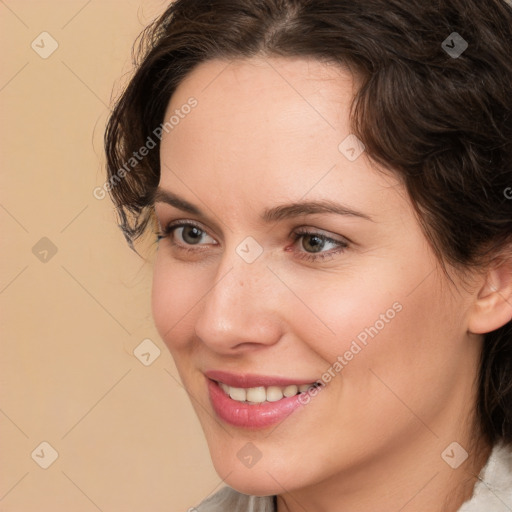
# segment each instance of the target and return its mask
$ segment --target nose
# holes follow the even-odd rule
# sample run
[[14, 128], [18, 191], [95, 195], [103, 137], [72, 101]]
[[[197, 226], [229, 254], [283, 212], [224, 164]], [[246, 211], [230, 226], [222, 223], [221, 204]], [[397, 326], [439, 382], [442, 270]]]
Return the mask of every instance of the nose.
[[248, 263], [233, 249], [226, 251], [204, 298], [198, 306], [198, 314], [195, 325], [195, 333], [210, 349], [220, 354], [233, 354], [275, 344], [282, 335], [282, 320], [280, 316], [279, 295], [279, 281], [268, 267], [265, 252], [255, 261]]

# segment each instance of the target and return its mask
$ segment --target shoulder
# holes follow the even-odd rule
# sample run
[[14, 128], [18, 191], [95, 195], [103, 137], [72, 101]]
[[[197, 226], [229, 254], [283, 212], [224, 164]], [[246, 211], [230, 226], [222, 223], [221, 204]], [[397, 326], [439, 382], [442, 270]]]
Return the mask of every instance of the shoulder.
[[490, 457], [480, 473], [479, 479], [475, 485], [471, 499], [465, 502], [461, 507], [458, 512], [485, 512], [489, 511], [498, 512], [510, 512], [512, 509], [512, 445], [506, 445], [499, 443], [493, 447]]
[[234, 512], [275, 512], [272, 496], [261, 497], [242, 494], [229, 487], [225, 487], [202, 502], [196, 507], [191, 510], [194, 512], [223, 512], [227, 511]]

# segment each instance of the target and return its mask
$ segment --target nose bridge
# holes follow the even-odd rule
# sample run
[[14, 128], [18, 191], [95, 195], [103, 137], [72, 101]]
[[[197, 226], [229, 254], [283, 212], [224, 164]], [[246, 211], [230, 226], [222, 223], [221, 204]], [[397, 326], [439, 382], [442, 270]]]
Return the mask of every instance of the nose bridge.
[[207, 344], [215, 345], [217, 349], [229, 349], [244, 343], [273, 343], [278, 339], [279, 329], [276, 308], [272, 306], [272, 282], [275, 278], [267, 267], [267, 258], [263, 251], [254, 259], [254, 248], [242, 242], [239, 246], [226, 248], [216, 272], [214, 280], [204, 299], [196, 325], [196, 334]]

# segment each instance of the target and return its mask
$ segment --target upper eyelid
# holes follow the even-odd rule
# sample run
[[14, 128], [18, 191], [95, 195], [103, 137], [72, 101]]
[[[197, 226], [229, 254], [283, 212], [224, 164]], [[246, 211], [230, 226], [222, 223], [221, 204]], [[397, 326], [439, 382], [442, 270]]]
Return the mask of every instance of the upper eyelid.
[[173, 234], [176, 229], [186, 227], [190, 225], [195, 227], [199, 229], [208, 236], [215, 240], [218, 245], [218, 243], [213, 235], [211, 235], [208, 230], [204, 229], [199, 223], [195, 221], [185, 220], [174, 220], [176, 221], [171, 221], [163, 225], [162, 233], [168, 229], [172, 230], [170, 234]]
[[210, 230], [204, 227], [204, 225], [199, 221], [194, 220], [190, 219], [178, 219], [162, 222], [157, 218], [157, 222], [160, 229], [162, 231], [166, 230], [169, 226], [178, 227], [182, 227], [185, 225], [192, 225], [198, 228], [206, 233], [213, 238], [213, 235], [210, 234]]
[[[301, 236], [309, 234], [312, 235], [319, 235], [327, 241], [339, 244], [352, 244], [351, 240], [344, 236], [335, 234], [331, 234], [325, 230], [318, 228], [300, 226], [296, 228], [292, 231], [292, 234]], [[208, 229], [205, 229], [200, 221], [194, 221], [190, 219], [176, 219], [163, 224], [163, 230], [172, 229], [171, 235], [175, 229], [189, 225], [196, 227], [215, 240], [218, 245], [216, 237], [210, 234]], [[337, 239], [334, 237], [339, 237], [342, 239]]]

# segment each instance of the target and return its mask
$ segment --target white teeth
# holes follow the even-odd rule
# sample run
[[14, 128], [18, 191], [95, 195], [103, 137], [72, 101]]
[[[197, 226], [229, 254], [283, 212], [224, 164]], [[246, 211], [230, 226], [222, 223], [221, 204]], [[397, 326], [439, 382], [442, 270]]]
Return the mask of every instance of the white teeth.
[[242, 388], [235, 388], [229, 387], [229, 395], [233, 400], [240, 401], [246, 401], [246, 389]]
[[274, 402], [279, 400], [283, 398], [284, 394], [281, 388], [276, 386], [271, 386], [267, 388], [266, 393], [266, 400], [270, 402]]
[[298, 386], [294, 385], [288, 385], [290, 386], [286, 386], [283, 391], [283, 395], [286, 397], [288, 397], [296, 395], [298, 392]]
[[264, 387], [254, 387], [256, 388], [251, 388], [247, 389], [246, 394], [246, 400], [250, 402], [254, 402], [259, 403], [264, 402], [266, 399], [266, 391]]
[[225, 393], [230, 396], [231, 399], [241, 402], [247, 402], [251, 404], [260, 404], [266, 401], [271, 402], [275, 402], [280, 400], [284, 397], [289, 397], [294, 396], [298, 393], [304, 392], [315, 386], [315, 383], [311, 384], [298, 385], [290, 385], [282, 387], [276, 386], [270, 386], [266, 388], [262, 386], [250, 388], [237, 388], [229, 386], [221, 382], [217, 383]]

